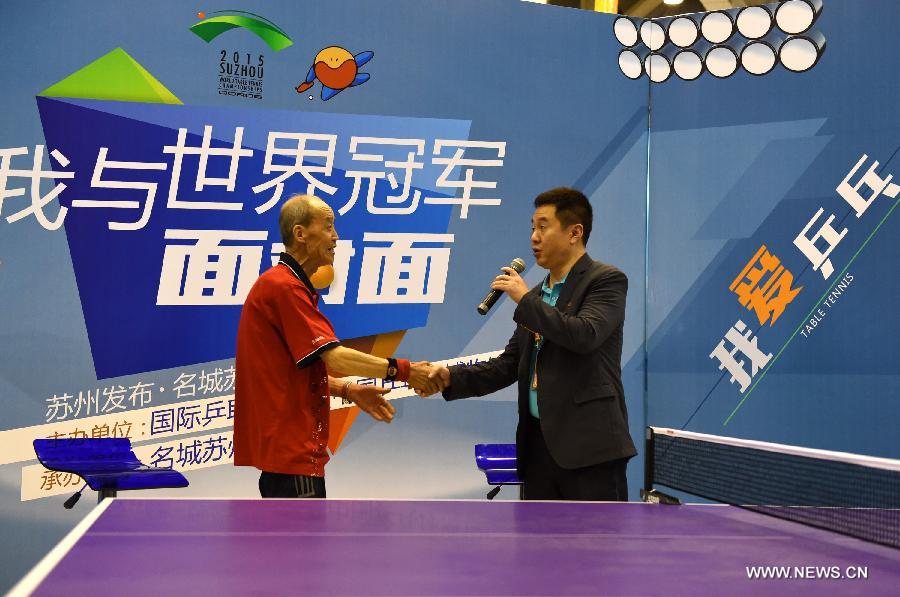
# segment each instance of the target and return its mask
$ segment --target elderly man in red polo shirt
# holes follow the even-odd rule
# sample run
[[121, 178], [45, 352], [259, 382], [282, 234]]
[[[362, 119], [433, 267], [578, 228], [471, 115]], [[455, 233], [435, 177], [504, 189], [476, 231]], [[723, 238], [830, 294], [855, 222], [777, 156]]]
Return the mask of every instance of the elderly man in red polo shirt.
[[262, 497], [326, 497], [324, 467], [329, 458], [326, 449], [329, 432], [330, 395], [348, 399], [378, 421], [391, 422], [395, 410], [383, 396], [388, 389], [354, 384], [329, 376], [328, 370], [353, 375], [406, 382], [415, 389], [436, 392], [435, 382], [428, 379], [430, 363], [411, 363], [405, 359], [381, 358], [341, 346], [331, 323], [318, 308], [319, 297], [309, 279], [319, 267], [333, 264], [337, 236], [332, 209], [322, 200], [309, 194], [290, 197], [281, 208], [279, 226], [285, 249], [278, 264], [263, 273], [250, 290], [240, 317], [237, 343], [234, 436], [234, 465], [260, 468], [259, 490]]

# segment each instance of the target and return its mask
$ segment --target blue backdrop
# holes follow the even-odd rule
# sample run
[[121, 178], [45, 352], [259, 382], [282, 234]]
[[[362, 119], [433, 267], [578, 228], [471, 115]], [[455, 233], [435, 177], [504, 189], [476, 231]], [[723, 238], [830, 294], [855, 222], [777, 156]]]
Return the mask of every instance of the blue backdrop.
[[[412, 0], [304, 2], [248, 0], [236, 8], [274, 23], [294, 43], [276, 50], [246, 29], [233, 29], [206, 43], [189, 28], [229, 6], [186, 7], [182, 2], [3, 3], [0, 42], [7, 58], [0, 124], [0, 168], [29, 171], [38, 145], [45, 145], [40, 178], [12, 174], [0, 192], [0, 449], [0, 522], [7, 538], [0, 587], [12, 586], [89, 508], [63, 511], [60, 497], [32, 498], [54, 479], [27, 480], [36, 462], [22, 452], [23, 440], [102, 415], [125, 417], [150, 407], [175, 409], [193, 399], [229, 395], [223, 376], [232, 367], [241, 282], [217, 286], [217, 273], [234, 254], [249, 272], [266, 267], [278, 244], [275, 209], [256, 211], [275, 190], [252, 191], [279, 174], [266, 168], [270, 132], [319, 135], [308, 144], [307, 175], [336, 190], [321, 193], [337, 211], [348, 204], [361, 171], [380, 172], [372, 207], [362, 191], [336, 225], [349, 248], [345, 293], [324, 306], [345, 339], [405, 330], [395, 354], [415, 359], [448, 359], [502, 349], [513, 329], [512, 304], [504, 300], [484, 319], [474, 309], [498, 267], [528, 253], [533, 196], [556, 185], [578, 186], [591, 198], [596, 214], [588, 253], [623, 270], [630, 277], [622, 371], [633, 436], [640, 447], [645, 424], [896, 457], [897, 380], [897, 192], [887, 182], [861, 215], [837, 190], [844, 179], [853, 188], [876, 160], [881, 181], [897, 168], [896, 63], [892, 30], [900, 9], [892, 0], [828, 0], [813, 27], [828, 43], [814, 68], [798, 74], [779, 66], [759, 77], [740, 69], [725, 79], [705, 73], [694, 81], [629, 79], [620, 68], [615, 16], [507, 0], [424, 3]], [[472, 461], [473, 443], [513, 441], [516, 396], [508, 389], [488, 398], [446, 404], [440, 399], [401, 398], [391, 427], [357, 419], [327, 469], [330, 496], [482, 499], [486, 488]], [[424, 299], [387, 291], [383, 276], [371, 291], [362, 291], [367, 252], [390, 259], [366, 233], [430, 235], [428, 281], [444, 288]], [[375, 55], [358, 69], [372, 78], [323, 101], [320, 82], [298, 94], [317, 53], [330, 45]], [[191, 486], [179, 496], [255, 496], [255, 472], [224, 465], [188, 471]], [[189, 273], [165, 286], [164, 261], [189, 267], [192, 243], [172, 231], [230, 232], [205, 264], [204, 291], [192, 294]], [[220, 203], [212, 210], [173, 207], [169, 193], [181, 128], [185, 147], [203, 147], [205, 126], [211, 126], [205, 189], [198, 154], [186, 152], [175, 201]], [[641, 453], [628, 468], [633, 500], [642, 481]], [[284, 181], [284, 194], [305, 190], [310, 180], [298, 173]], [[410, 206], [418, 191], [422, 201], [410, 214], [378, 214], [379, 208]], [[414, 276], [414, 255], [398, 260], [401, 281]], [[230, 166], [238, 127], [244, 135], [233, 181]], [[184, 423], [178, 439], [204, 438], [207, 431]], [[151, 186], [156, 196], [145, 225], [137, 227]], [[129, 432], [139, 447], [155, 443], [136, 425]], [[122, 208], [88, 207], [90, 201], [132, 202]], [[60, 183], [68, 186], [44, 206], [39, 199]], [[836, 244], [823, 225], [831, 214], [835, 234], [848, 230]], [[530, 262], [524, 278], [536, 284], [543, 273]], [[465, 195], [491, 204], [447, 205]], [[392, 146], [361, 143], [364, 138], [394, 139]], [[334, 137], [333, 164], [321, 149]], [[132, 223], [134, 230], [111, 230], [110, 222]], [[106, 148], [107, 169], [96, 171], [102, 148]], [[739, 49], [749, 41], [737, 34], [728, 43]], [[117, 388], [128, 389], [124, 401], [110, 401]], [[52, 231], [61, 206], [70, 210]], [[271, 163], [289, 166], [290, 154]]]

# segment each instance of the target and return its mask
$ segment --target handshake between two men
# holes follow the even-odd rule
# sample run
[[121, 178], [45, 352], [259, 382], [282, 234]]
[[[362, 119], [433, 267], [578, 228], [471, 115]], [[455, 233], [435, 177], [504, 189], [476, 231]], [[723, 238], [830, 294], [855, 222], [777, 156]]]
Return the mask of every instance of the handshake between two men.
[[[361, 385], [341, 380], [335, 380], [336, 387], [332, 394], [348, 400], [375, 419], [387, 423], [391, 422], [396, 410], [386, 399], [384, 395], [391, 391], [390, 388], [371, 385]], [[407, 383], [420, 397], [426, 397], [442, 391], [450, 385], [450, 373], [447, 367], [433, 364], [426, 361], [409, 363], [409, 374]]]
[[[294, 195], [283, 204], [278, 224], [285, 248], [277, 265], [262, 274], [245, 299], [238, 331], [235, 400], [235, 465], [254, 465], [263, 470], [259, 487], [262, 497], [283, 497], [279, 489], [263, 490], [264, 481], [279, 468], [265, 469], [273, 463], [288, 473], [297, 462], [312, 463], [302, 473], [322, 476], [326, 453], [323, 445], [267, 432], [272, 413], [283, 413], [291, 427], [314, 437], [326, 422], [327, 409], [320, 408], [323, 389], [317, 382], [327, 375], [329, 394], [355, 404], [375, 419], [390, 423], [396, 410], [385, 398], [389, 388], [353, 383], [342, 375], [406, 383], [421, 397], [443, 392], [448, 400], [488, 395], [518, 382], [519, 423], [516, 454], [532, 456], [522, 478], [526, 499], [616, 501], [627, 500], [626, 460], [636, 454], [630, 435], [621, 379], [621, 358], [628, 277], [616, 267], [591, 259], [586, 250], [594, 213], [587, 197], [575, 188], [559, 187], [537, 195], [531, 220], [530, 244], [536, 265], [545, 271], [542, 282], [530, 290], [521, 276], [526, 263], [517, 258], [491, 281], [491, 292], [477, 308], [483, 316], [502, 293], [516, 305], [513, 315], [515, 330], [503, 353], [485, 362], [445, 366], [377, 356], [342, 346], [326, 316], [318, 308], [318, 295], [310, 279], [322, 266], [333, 266], [338, 240], [334, 213], [325, 201], [311, 195]], [[251, 446], [261, 446], [264, 454], [288, 455], [282, 464], [255, 454]], [[318, 406], [308, 413], [297, 410], [295, 393], [302, 393], [301, 404]], [[323, 478], [317, 484], [316, 497], [325, 497]], [[297, 364], [282, 367], [272, 363]]]
[[[408, 376], [405, 381], [420, 397], [427, 397], [444, 390], [451, 385], [451, 372], [446, 366], [436, 365], [426, 361], [410, 362]], [[519, 274], [524, 267], [524, 262], [518, 259], [508, 267], [501, 268], [503, 272], [494, 279], [491, 285], [492, 294], [488, 296], [479, 308], [479, 312], [485, 313], [501, 293], [505, 293], [517, 304], [529, 289]], [[395, 410], [383, 396], [390, 390], [373, 386], [355, 386], [357, 391], [342, 392], [341, 396], [352, 401], [365, 412], [377, 420], [389, 423], [392, 419]], [[348, 349], [338, 348], [327, 353], [341, 354]], [[324, 358], [330, 367], [332, 364], [327, 355]], [[342, 369], [339, 365], [337, 369], [346, 371], [352, 369]]]
[[411, 376], [408, 384], [419, 396], [426, 397], [441, 392], [450, 385], [450, 371], [446, 366], [436, 365], [429, 362], [421, 362], [412, 364], [420, 366], [415, 379]]

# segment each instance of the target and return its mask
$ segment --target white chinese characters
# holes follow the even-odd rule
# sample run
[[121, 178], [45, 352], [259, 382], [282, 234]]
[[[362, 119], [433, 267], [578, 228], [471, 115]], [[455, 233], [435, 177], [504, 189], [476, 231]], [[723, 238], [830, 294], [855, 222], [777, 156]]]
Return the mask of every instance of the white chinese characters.
[[414, 244], [451, 243], [454, 237], [450, 234], [391, 234], [365, 233], [364, 242], [392, 243], [383, 247], [367, 247], [364, 254], [358, 300], [359, 304], [376, 303], [439, 303], [443, 301], [451, 249], [440, 247], [413, 247]]
[[[164, 254], [156, 305], [241, 305], [259, 274], [263, 255], [263, 245], [269, 234], [265, 231], [202, 231], [170, 229], [165, 231], [165, 238], [174, 241], [194, 241], [190, 244], [167, 244]], [[361, 271], [356, 304], [422, 304], [443, 302], [451, 249], [440, 245], [454, 242], [453, 234], [401, 233], [364, 233], [361, 260]], [[344, 304], [351, 262], [357, 251], [350, 240], [339, 240], [335, 251], [334, 276], [323, 299], [326, 304]], [[282, 243], [272, 243], [271, 263], [274, 267], [283, 248]]]
[[226, 241], [250, 242], [266, 240], [268, 233], [264, 231], [200, 231], [171, 229], [165, 231], [165, 238], [173, 240], [194, 240], [194, 244], [168, 244], [165, 248], [156, 305], [241, 305], [259, 274], [263, 251], [261, 245], [222, 245]]
[[[46, 207], [68, 187], [60, 180], [76, 178], [75, 172], [42, 169], [44, 146], [36, 144], [31, 169], [13, 169], [12, 158], [29, 154], [26, 147], [0, 149], [0, 214], [5, 199], [26, 195], [26, 187], [9, 187], [9, 178], [30, 178], [30, 205], [6, 217], [11, 224], [32, 214], [47, 231], [61, 228], [69, 209], [135, 210], [137, 214], [126, 221], [107, 219], [108, 229], [118, 231], [143, 230], [152, 219], [159, 185], [167, 185], [165, 209], [243, 212], [246, 189], [262, 198], [254, 210], [258, 215], [269, 211], [284, 198], [285, 189], [295, 174], [304, 180], [292, 190], [337, 199], [337, 213], [343, 216], [361, 202], [369, 214], [379, 216], [413, 215], [423, 204], [459, 206], [459, 219], [468, 219], [472, 206], [500, 206], [501, 196], [479, 197], [484, 191], [497, 189], [496, 177], [484, 173], [504, 165], [506, 142], [445, 139], [433, 139], [429, 162], [428, 139], [351, 135], [347, 141], [330, 132], [268, 131], [262, 174], [272, 177], [243, 190], [237, 182], [241, 163], [254, 156], [254, 149], [244, 146], [245, 128], [235, 125], [230, 142], [214, 137], [213, 125], [207, 125], [191, 139], [188, 128], [179, 127], [173, 145], [163, 145], [160, 158], [171, 154], [171, 170], [166, 181], [153, 176], [151, 171], [168, 172], [170, 163], [161, 159], [148, 161], [128, 160], [128, 147], [99, 147], [88, 188], [115, 191], [105, 194], [70, 197], [70, 207], [60, 206], [54, 219], [45, 214]], [[49, 156], [65, 169], [71, 161], [57, 148]], [[57, 186], [42, 196], [40, 188], [42, 179], [56, 179]], [[193, 199], [190, 195], [210, 188], [218, 189], [213, 198]], [[345, 155], [350, 159], [342, 171], [337, 165]], [[250, 185], [258, 179], [259, 173], [250, 173]], [[436, 180], [434, 169], [425, 166], [440, 166]]]

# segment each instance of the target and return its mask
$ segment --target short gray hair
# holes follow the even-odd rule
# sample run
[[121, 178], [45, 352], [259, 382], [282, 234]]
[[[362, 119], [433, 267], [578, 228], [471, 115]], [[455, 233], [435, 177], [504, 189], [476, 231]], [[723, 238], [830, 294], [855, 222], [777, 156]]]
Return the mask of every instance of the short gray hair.
[[297, 194], [288, 198], [282, 206], [279, 219], [279, 226], [283, 244], [287, 247], [292, 245], [293, 239], [293, 229], [295, 225], [308, 226], [313, 218], [314, 211], [311, 200], [317, 199], [314, 195]]

